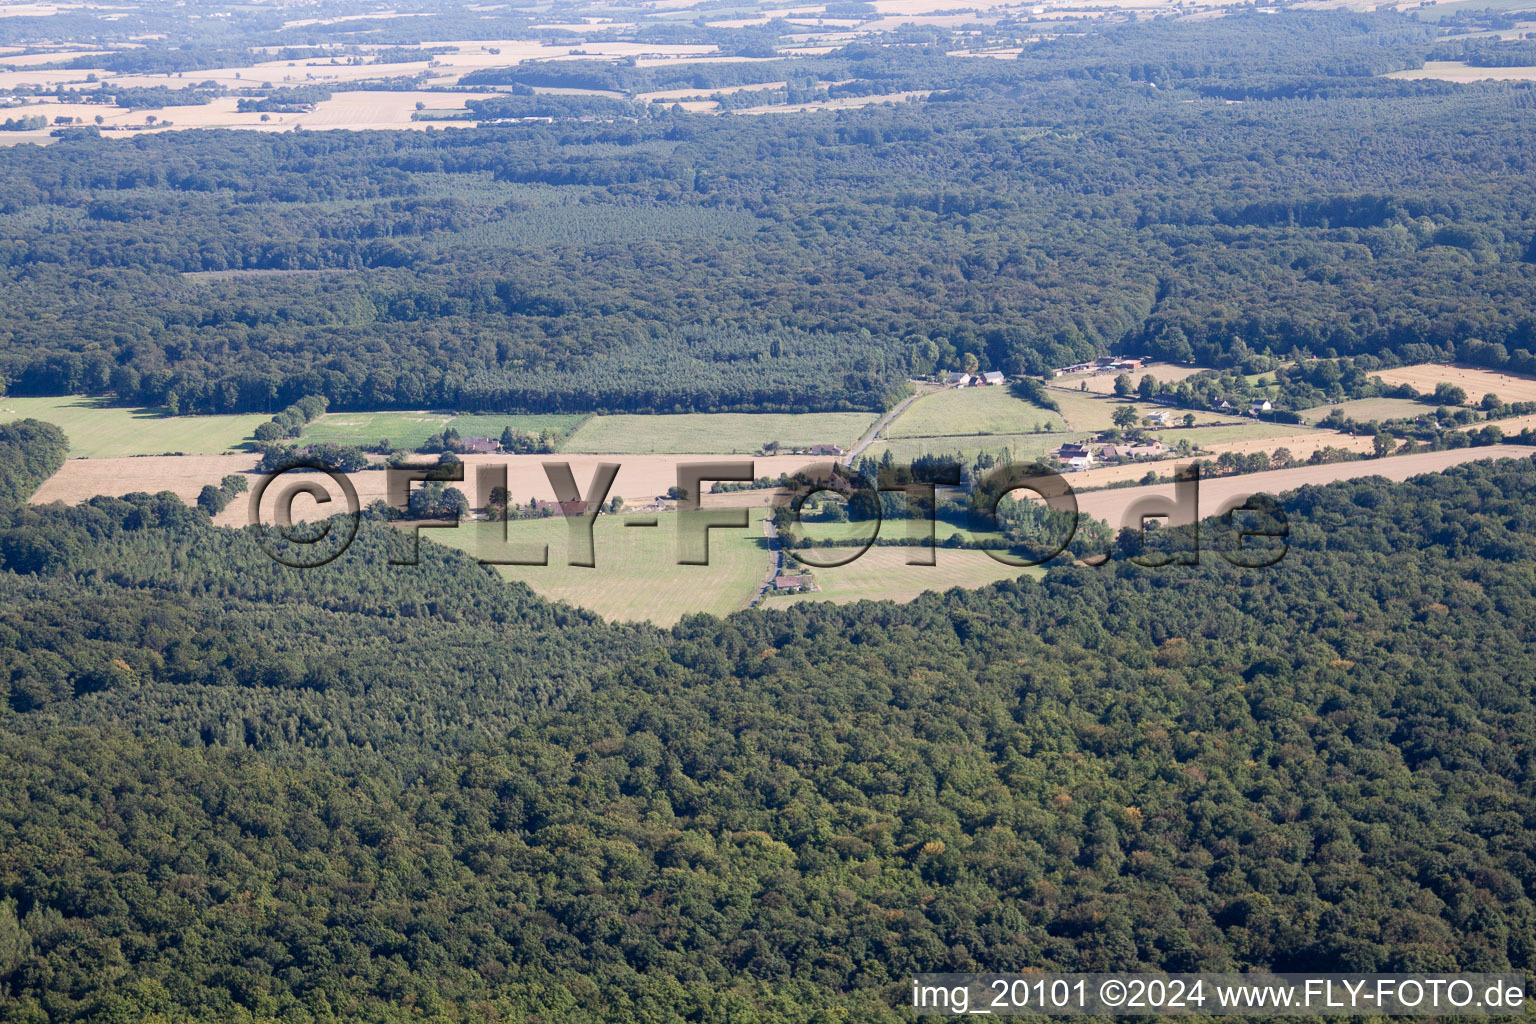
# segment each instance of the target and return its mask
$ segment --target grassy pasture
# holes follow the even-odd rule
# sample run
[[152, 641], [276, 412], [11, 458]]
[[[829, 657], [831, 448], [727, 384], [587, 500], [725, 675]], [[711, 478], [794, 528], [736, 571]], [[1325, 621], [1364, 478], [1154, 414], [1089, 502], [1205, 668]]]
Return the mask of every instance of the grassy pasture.
[[[814, 540], [868, 540], [873, 534], [886, 541], [908, 537], [911, 521], [903, 519], [881, 521], [878, 525], [870, 522], [828, 523], [808, 521], [802, 524], [801, 532], [804, 537]], [[973, 531], [966, 525], [939, 519], [933, 523], [935, 544], [942, 545], [956, 535], [965, 541], [997, 542], [1000, 547], [1003, 539], [995, 530]], [[848, 556], [855, 548], [809, 548], [803, 549], [807, 558], [816, 561], [829, 561]], [[793, 552], [785, 551], [788, 557], [793, 559]], [[919, 523], [919, 530], [925, 529], [927, 525]], [[943, 558], [945, 553], [941, 550], [939, 558]], [[906, 547], [909, 552], [915, 549]]]
[[[1176, 446], [1180, 440], [1188, 440], [1191, 444], [1202, 448], [1214, 445], [1281, 437], [1292, 437], [1306, 432], [1306, 428], [1293, 424], [1285, 424], [1257, 420], [1235, 423], [1228, 421], [1218, 425], [1156, 429], [1147, 432], [1170, 446]], [[1329, 432], [1318, 431], [1318, 438], [1328, 437]]]
[[167, 417], [163, 410], [112, 406], [98, 399], [77, 396], [33, 398], [23, 397], [0, 397], [0, 422], [30, 417], [57, 424], [70, 439], [70, 457], [100, 458], [181, 453], [192, 455], [218, 454], [234, 450], [250, 439], [256, 427], [271, 417], [263, 414], [251, 414]]
[[[510, 544], [548, 544], [549, 566], [498, 566], [495, 570], [507, 579], [521, 581], [548, 599], [568, 602], [616, 621], [648, 621], [665, 627], [677, 623], [684, 615], [705, 612], [722, 616], [745, 608], [768, 570], [770, 559], [762, 526], [763, 510], [752, 510], [747, 530], [710, 530], [708, 566], [678, 565], [677, 515], [661, 514], [657, 527], [625, 527], [631, 516], [600, 516], [594, 527], [595, 569], [566, 565], [568, 526], [561, 517], [507, 523]], [[461, 549], [476, 557], [498, 557], [502, 523], [466, 522], [457, 529], [425, 530], [424, 536], [435, 542]]]
[[1064, 441], [1087, 437], [1083, 432], [1074, 434], [968, 435], [905, 438], [877, 441], [865, 453], [878, 460], [889, 450], [898, 463], [909, 463], [921, 455], [951, 455], [957, 453], [968, 461], [981, 452], [1000, 453], [1006, 451], [1014, 461], [1035, 461], [1045, 458], [1047, 452], [1057, 447]]
[[981, 388], [950, 388], [920, 397], [886, 428], [885, 435], [892, 439], [976, 434], [999, 435], [1031, 434], [1037, 427], [1058, 432], [1065, 429], [1062, 415], [1034, 405], [1011, 394], [1007, 388], [994, 386]]
[[[1059, 406], [1069, 431], [1075, 433], [1085, 433], [1111, 429], [1113, 425], [1112, 417], [1115, 407], [1125, 403], [1120, 400], [1087, 392], [1052, 387], [1046, 392]], [[1152, 410], [1153, 406], [1143, 402], [1136, 407], [1143, 412]]]
[[396, 449], [413, 449], [421, 445], [429, 436], [441, 432], [455, 417], [451, 412], [349, 412], [327, 413], [303, 429], [302, 438], [305, 442], [327, 442], [343, 444], [371, 444], [386, 438]]
[[539, 414], [523, 415], [501, 414], [460, 414], [453, 419], [451, 425], [463, 438], [483, 436], [499, 439], [504, 429], [509, 426], [515, 431], [536, 435], [546, 431], [563, 437], [578, 427], [587, 416], [583, 414]]
[[573, 453], [619, 454], [671, 453], [676, 454], [744, 454], [757, 452], [767, 441], [778, 441], [784, 448], [805, 448], [818, 443], [832, 443], [849, 448], [877, 419], [876, 414], [863, 412], [793, 414], [747, 413], [594, 416], [579, 426], [561, 450]]
[[[906, 565], [911, 548], [888, 546], [871, 548], [848, 565], [812, 570], [820, 592], [769, 597], [763, 606], [771, 609], [788, 603], [821, 600], [840, 604], [863, 600], [910, 601], [926, 591], [943, 592], [955, 587], [976, 588], [1021, 575], [1043, 576], [1041, 568], [1017, 568], [1000, 563], [981, 550], [938, 549], [933, 566]], [[828, 549], [819, 549], [817, 554], [824, 554]]]
[[328, 413], [303, 429], [303, 441], [366, 445], [387, 438], [396, 449], [415, 449], [425, 442], [428, 437], [451, 425], [462, 437], [487, 436], [497, 440], [506, 426], [532, 435], [548, 430], [563, 436], [585, 419], [582, 415], [455, 414], [441, 411], [410, 411], [406, 412], [348, 412]]
[[1318, 423], [1336, 408], [1347, 417], [1360, 422], [1395, 419], [1412, 418], [1433, 413], [1434, 406], [1409, 399], [1391, 398], [1368, 398], [1318, 406], [1299, 412], [1302, 419], [1309, 423]]

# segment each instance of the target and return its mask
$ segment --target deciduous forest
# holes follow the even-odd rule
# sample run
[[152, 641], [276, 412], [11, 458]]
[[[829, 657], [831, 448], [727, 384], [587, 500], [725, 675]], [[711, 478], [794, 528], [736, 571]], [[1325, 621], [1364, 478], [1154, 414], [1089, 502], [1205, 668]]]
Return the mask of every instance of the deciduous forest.
[[1535, 466], [1507, 459], [1393, 485], [1372, 478], [1293, 494], [1291, 552], [1279, 565], [1245, 572], [1219, 559], [1157, 572], [1124, 561], [918, 600], [691, 618], [670, 631], [614, 626], [543, 601], [446, 549], [410, 569], [385, 564], [403, 537], [367, 521], [356, 545], [325, 570], [293, 571], [270, 562], [249, 534], [219, 529], [169, 495], [98, 499], [76, 509], [11, 507], [0, 530], [0, 686], [0, 1013], [8, 1020], [628, 1020], [897, 1021], [903, 976], [917, 970], [1073, 969], [1492, 970], [1529, 967], [1536, 941], [1530, 681]]
[[689, 117], [659, 102], [630, 117], [506, 123], [470, 132], [170, 133], [125, 141], [79, 138], [11, 151], [0, 165], [0, 292], [12, 313], [0, 330], [0, 366], [17, 394], [93, 393], [190, 412], [273, 411], [311, 393], [342, 409], [446, 407], [494, 412], [879, 409], [904, 390], [906, 376], [966, 365], [1034, 374], [1114, 349], [1223, 368], [1257, 353], [1354, 356], [1409, 362], [1458, 357], [1493, 366], [1536, 371], [1529, 122], [1536, 91], [1530, 83], [1453, 84], [1380, 78], [1382, 72], [1418, 65], [1444, 43], [1406, 17], [1292, 12], [1127, 27], [1043, 44], [1016, 62], [954, 58], [931, 46], [847, 47], [819, 59], [658, 69], [562, 61], [482, 74], [487, 82], [638, 90], [793, 78], [802, 83], [855, 80], [887, 92], [928, 91], [925, 99], [805, 117]]
[[[1101, 523], [1083, 529], [1073, 551], [1116, 550], [1097, 568], [1059, 557], [1039, 576], [894, 602], [808, 602], [684, 620], [671, 629], [604, 621], [430, 542], [404, 567], [410, 533], [370, 513], [341, 557], [311, 571], [275, 564], [255, 530], [213, 525], [247, 478], [221, 467], [191, 505], [171, 491], [95, 497], [73, 506], [30, 501], [70, 452], [59, 427], [29, 419], [0, 425], [0, 1022], [895, 1024], [916, 971], [1530, 971], [1536, 964], [1535, 462], [1487, 459], [1398, 483], [1370, 476], [1284, 494], [1290, 550], [1276, 565], [1142, 567]], [[1502, 27], [1507, 14], [1445, 9], [1439, 25], [1397, 13], [1236, 9], [1210, 19], [1074, 22], [1008, 60], [953, 57], [945, 31], [910, 29], [789, 61], [777, 57], [783, 18], [725, 33], [679, 19], [635, 29], [645, 44], [703, 39], [737, 61], [544, 60], [467, 74], [463, 88], [496, 92], [444, 117], [487, 122], [467, 130], [102, 132], [73, 124], [43, 145], [0, 146], [0, 395], [88, 395], [177, 414], [248, 411], [263, 467], [282, 464], [326, 411], [398, 410], [515, 413], [887, 410], [913, 378], [959, 369], [1034, 375], [1112, 353], [1187, 364], [1165, 378], [1126, 376], [1123, 396], [1202, 412], [1251, 397], [1291, 426], [1312, 405], [1355, 398], [1384, 459], [1402, 435], [1447, 448], [1503, 439], [1477, 418], [1536, 408], [1433, 383], [1423, 391], [1372, 379], [1382, 368], [1436, 361], [1536, 374], [1536, 83], [1447, 83], [1385, 76], [1439, 60], [1519, 67], [1531, 40], [1443, 39]], [[403, 2], [402, 15], [283, 27], [282, 13], [253, 4], [209, 23], [196, 47], [158, 42], [190, 16], [151, 4], [102, 19], [65, 4], [56, 26], [84, 45], [111, 44], [110, 71], [199, 73], [260, 45], [294, 60], [355, 31], [384, 46], [532, 31], [532, 10]], [[978, 478], [1010, 451], [947, 455], [947, 436], [914, 461], [911, 479]], [[1061, 514], [1005, 502], [997, 543], [1028, 550]], [[643, 93], [765, 84], [706, 116]], [[769, 94], [781, 104], [880, 96], [890, 104], [759, 116], [738, 113]], [[1023, 379], [1014, 393], [1056, 411], [1103, 400]], [[304, 106], [330, 87], [296, 85], [241, 99], [260, 110]], [[417, 492], [417, 514], [462, 512], [467, 497], [438, 483]], [[1221, 456], [1214, 467], [1289, 465], [1283, 449]], [[315, 445], [306, 457], [368, 462], [355, 440]], [[35, 17], [0, 18], [0, 45], [31, 39]], [[446, 412], [424, 447], [458, 462]], [[946, 524], [999, 495], [938, 502]], [[506, 424], [507, 449], [554, 448]], [[1115, 401], [1115, 440], [1137, 411]], [[876, 448], [848, 460], [878, 476]]]

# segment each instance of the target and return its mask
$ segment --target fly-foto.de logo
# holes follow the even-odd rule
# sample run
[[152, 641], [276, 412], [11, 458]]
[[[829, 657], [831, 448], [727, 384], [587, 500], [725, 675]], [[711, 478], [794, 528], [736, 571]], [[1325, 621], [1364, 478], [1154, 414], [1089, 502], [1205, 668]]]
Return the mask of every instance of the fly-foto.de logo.
[[[1140, 566], [1198, 565], [1203, 550], [1245, 569], [1276, 564], [1288, 551], [1289, 523], [1275, 499], [1263, 494], [1229, 498], [1214, 510], [1201, 510], [1199, 465], [1178, 466], [1171, 494], [1140, 494], [1108, 531], [1080, 512], [1076, 493], [1062, 475], [1040, 463], [1006, 464], [964, 482], [957, 465], [951, 473], [925, 466], [921, 478], [908, 466], [884, 466], [873, 480], [836, 463], [807, 463], [768, 494], [769, 540], [808, 566], [824, 568], [850, 564], [876, 543], [897, 543], [911, 548], [907, 565], [934, 565], [939, 520], [955, 526], [950, 542], [963, 533], [996, 562], [1021, 568], [1044, 564], [1066, 553], [1082, 564], [1098, 566], [1120, 557]], [[409, 527], [408, 539], [392, 566], [419, 565], [421, 530], [457, 529], [468, 514], [489, 522], [477, 553], [483, 565], [549, 566], [549, 545], [515, 538], [509, 525], [522, 515], [557, 516], [567, 525], [567, 565], [598, 570], [601, 564], [594, 528], [600, 515], [622, 511], [610, 494], [622, 465], [599, 462], [583, 491], [568, 462], [546, 461], [541, 467], [555, 501], [536, 501], [521, 511], [510, 507], [507, 463], [487, 463], [474, 466], [475, 505], [448, 484], [465, 483], [464, 463], [393, 466], [384, 469], [386, 496], [370, 508]], [[260, 478], [251, 492], [250, 515], [268, 555], [285, 566], [312, 569], [330, 563], [353, 543], [364, 511], [352, 478], [317, 461], [299, 458]], [[711, 532], [750, 528], [750, 508], [714, 506], [705, 487], [756, 482], [753, 460], [678, 463], [675, 486], [651, 507], [619, 517], [626, 528], [659, 529], [671, 518], [678, 565], [709, 566]], [[806, 513], [816, 498], [835, 501], [855, 513], [859, 537], [819, 543], [806, 537]], [[294, 523], [294, 505], [301, 494], [316, 502], [316, 522]], [[1034, 509], [1025, 529], [1006, 511], [1024, 501]], [[1209, 515], [1206, 540], [1201, 542], [1202, 514]], [[450, 501], [420, 501], [433, 495], [450, 495]]]

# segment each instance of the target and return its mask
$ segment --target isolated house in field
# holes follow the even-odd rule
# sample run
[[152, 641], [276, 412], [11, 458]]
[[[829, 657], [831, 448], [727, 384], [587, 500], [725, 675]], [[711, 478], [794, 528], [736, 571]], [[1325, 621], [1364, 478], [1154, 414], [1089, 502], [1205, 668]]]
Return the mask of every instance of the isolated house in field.
[[809, 449], [809, 453], [814, 456], [840, 456], [844, 454], [844, 450], [841, 446], [834, 444], [815, 444]]
[[980, 376], [978, 383], [984, 385], [1001, 385], [1006, 382], [1006, 378], [1004, 374], [999, 371], [988, 371]]

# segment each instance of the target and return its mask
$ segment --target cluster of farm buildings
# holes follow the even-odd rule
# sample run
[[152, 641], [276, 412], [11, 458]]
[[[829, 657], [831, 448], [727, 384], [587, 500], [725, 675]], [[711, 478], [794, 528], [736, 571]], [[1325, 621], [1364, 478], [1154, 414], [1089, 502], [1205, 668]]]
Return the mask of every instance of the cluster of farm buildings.
[[1092, 361], [1076, 364], [1058, 369], [1052, 372], [1057, 376], [1070, 374], [1087, 373], [1101, 374], [1131, 372], [1142, 369], [1144, 360], [1138, 358], [1119, 356], [1105, 356]]
[[977, 374], [972, 374], [956, 370], [945, 378], [946, 383], [954, 387], [964, 387], [973, 386], [977, 387], [1002, 385], [1006, 383], [1006, 376], [999, 371], [989, 371]]
[[1117, 462], [1127, 460], [1158, 459], [1167, 457], [1171, 451], [1162, 441], [1154, 440], [1094, 445], [1087, 442], [1069, 442], [1062, 445], [1051, 454], [1068, 469], [1075, 470], [1089, 469], [1102, 462]]

